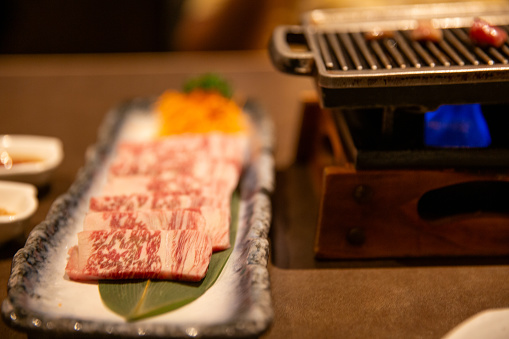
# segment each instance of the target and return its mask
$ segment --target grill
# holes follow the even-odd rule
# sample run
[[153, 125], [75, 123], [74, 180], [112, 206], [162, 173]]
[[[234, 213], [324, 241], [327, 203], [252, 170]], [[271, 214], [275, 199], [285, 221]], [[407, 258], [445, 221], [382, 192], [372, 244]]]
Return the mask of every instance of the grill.
[[[468, 33], [475, 17], [479, 16], [507, 31], [509, 27], [509, 9], [507, 5], [489, 6], [485, 3], [467, 3], [460, 13], [454, 4], [396, 7], [391, 10], [380, 8], [358, 12], [333, 10], [308, 12], [304, 17], [302, 26], [280, 26], [274, 32], [270, 50], [274, 65], [286, 73], [315, 76], [323, 107], [412, 106], [423, 106], [427, 110], [443, 104], [454, 104], [471, 102], [498, 103], [505, 101], [504, 94], [509, 88], [509, 46], [506, 42], [501, 48], [476, 46], [470, 40]], [[422, 20], [429, 20], [432, 25], [444, 33], [440, 42], [417, 42], [409, 36]], [[375, 30], [394, 32], [392, 37], [378, 40], [366, 40], [364, 33]], [[299, 52], [291, 48], [297, 44], [302, 46]]]
[[[319, 101], [305, 104], [298, 157], [308, 163], [321, 200], [317, 225], [315, 251], [318, 258], [354, 258], [509, 255], [509, 135], [506, 130], [509, 125], [509, 45], [507, 41], [500, 47], [481, 47], [471, 42], [469, 30], [477, 16], [509, 33], [509, 4], [494, 2], [472, 2], [338, 10], [317, 10], [304, 14], [301, 26], [280, 26], [274, 30], [269, 51], [273, 63], [281, 72], [314, 77]], [[489, 128], [491, 136], [489, 147], [438, 147], [425, 144], [423, 136], [429, 114], [423, 114], [451, 104], [477, 104]], [[413, 40], [412, 33], [423, 21], [442, 31], [443, 38], [437, 42]], [[375, 40], [366, 38], [366, 33], [374, 31], [391, 32], [390, 36]], [[476, 121], [469, 125], [475, 129], [480, 122]]]
[[[435, 43], [430, 41], [424, 42], [418, 42], [413, 40], [408, 31], [395, 31], [393, 37], [367, 41], [361, 33], [316, 33], [314, 39], [320, 50], [321, 62], [328, 71], [342, 71], [370, 69], [375, 71], [379, 69], [385, 70], [413, 68], [422, 69], [420, 76], [429, 72], [437, 74], [440, 66], [447, 66], [449, 71], [458, 66], [477, 66], [503, 64], [508, 64], [509, 48], [506, 44], [500, 48], [491, 47], [483, 49], [472, 44], [469, 37], [467, 28], [443, 29], [444, 39]], [[476, 68], [470, 68], [474, 73], [479, 70]], [[375, 76], [380, 76], [385, 73], [379, 72]], [[502, 27], [507, 30], [507, 26]]]

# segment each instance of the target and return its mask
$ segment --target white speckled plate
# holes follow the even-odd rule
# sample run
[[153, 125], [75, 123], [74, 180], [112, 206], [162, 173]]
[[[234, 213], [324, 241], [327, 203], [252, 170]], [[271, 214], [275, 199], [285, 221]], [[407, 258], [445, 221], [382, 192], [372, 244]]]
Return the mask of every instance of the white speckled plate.
[[274, 165], [272, 153], [273, 140], [271, 120], [252, 102], [246, 103], [245, 110], [255, 123], [261, 150], [248, 165], [241, 179], [240, 186], [241, 199], [239, 215], [239, 225], [235, 247], [224, 269], [216, 283], [199, 299], [177, 310], [158, 316], [135, 322], [128, 322], [102, 305], [97, 284], [72, 282], [64, 278], [67, 250], [76, 243], [76, 234], [80, 231], [83, 218], [88, 208], [88, 200], [104, 183], [110, 153], [118, 141], [124, 138], [145, 138], [153, 123], [150, 112], [152, 100], [140, 99], [128, 103], [111, 112], [101, 126], [98, 141], [87, 153], [87, 161], [68, 192], [55, 201], [46, 219], [32, 231], [25, 246], [15, 255], [8, 285], [8, 298], [2, 303], [2, 317], [12, 327], [28, 333], [66, 336], [71, 335], [141, 337], [242, 337], [259, 335], [267, 329], [273, 318], [267, 263], [269, 246], [267, 240], [271, 217], [270, 195], [273, 191]]

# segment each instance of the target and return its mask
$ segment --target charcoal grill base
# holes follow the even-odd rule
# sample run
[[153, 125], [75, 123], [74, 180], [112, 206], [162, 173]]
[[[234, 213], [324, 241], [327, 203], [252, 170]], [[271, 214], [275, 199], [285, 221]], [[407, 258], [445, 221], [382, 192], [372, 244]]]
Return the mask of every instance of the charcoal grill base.
[[400, 170], [358, 170], [351, 162], [335, 126], [332, 111], [320, 109], [317, 103], [311, 100], [305, 104], [298, 159], [310, 165], [313, 181], [320, 197], [320, 203], [315, 246], [315, 254], [317, 258], [336, 259], [449, 256], [496, 256], [509, 254], [509, 210], [508, 206], [509, 178], [507, 170], [492, 171], [480, 170], [432, 170], [422, 169]]

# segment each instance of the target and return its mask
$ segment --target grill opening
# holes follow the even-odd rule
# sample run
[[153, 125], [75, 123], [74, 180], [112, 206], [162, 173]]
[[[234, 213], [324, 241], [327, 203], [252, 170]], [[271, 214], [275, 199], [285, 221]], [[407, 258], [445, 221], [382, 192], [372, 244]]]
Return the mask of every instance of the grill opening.
[[[338, 110], [345, 120], [349, 131], [357, 148], [365, 150], [390, 150], [417, 149], [428, 148], [432, 149], [435, 148], [424, 144], [425, 116], [419, 109], [405, 108], [394, 108], [391, 118], [390, 133], [386, 133], [388, 127], [384, 127], [384, 116], [386, 113], [385, 108], [368, 108], [364, 109], [342, 109]], [[495, 105], [480, 105], [482, 114], [485, 120], [490, 133], [491, 141], [489, 148], [500, 148], [509, 149], [509, 135], [507, 132], [507, 126], [509, 126], [509, 104], [499, 104]]]
[[494, 169], [509, 168], [509, 135], [506, 130], [509, 123], [509, 104], [486, 105], [481, 105], [481, 111], [490, 133], [491, 143], [486, 147], [442, 147], [426, 146], [424, 137], [425, 115], [419, 109], [403, 108], [334, 109], [336, 127], [351, 159], [357, 169], [413, 169], [417, 168], [426, 169]]
[[507, 199], [509, 195], [509, 182], [495, 181], [473, 181], [444, 187], [427, 192], [420, 199], [417, 207], [419, 215], [422, 219], [431, 221], [459, 215], [468, 215], [484, 213], [492, 213], [509, 215], [509, 205]]

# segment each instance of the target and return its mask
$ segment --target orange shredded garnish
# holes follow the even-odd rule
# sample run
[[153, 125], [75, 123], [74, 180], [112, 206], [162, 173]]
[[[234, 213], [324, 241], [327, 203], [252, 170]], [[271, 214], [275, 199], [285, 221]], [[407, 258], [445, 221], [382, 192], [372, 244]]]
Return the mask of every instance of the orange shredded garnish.
[[227, 133], [234, 133], [246, 131], [247, 127], [247, 123], [246, 118], [239, 106], [233, 100], [226, 98], [217, 92], [213, 91], [206, 91], [197, 89], [189, 93], [184, 93], [173, 91], [167, 91], [162, 94], [156, 104], [156, 109], [158, 113], [160, 121], [159, 135], [163, 136], [168, 135], [186, 133], [204, 133], [216, 131]]

